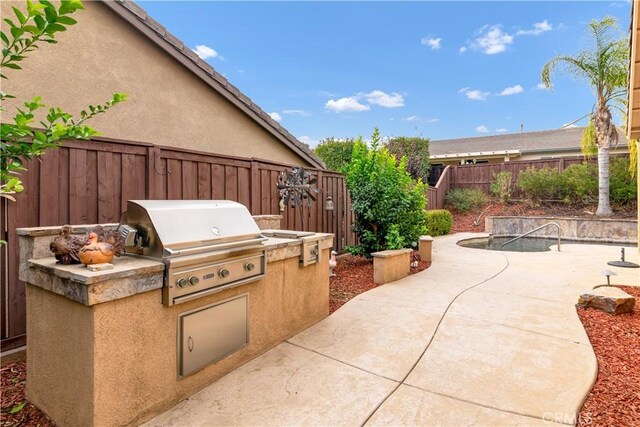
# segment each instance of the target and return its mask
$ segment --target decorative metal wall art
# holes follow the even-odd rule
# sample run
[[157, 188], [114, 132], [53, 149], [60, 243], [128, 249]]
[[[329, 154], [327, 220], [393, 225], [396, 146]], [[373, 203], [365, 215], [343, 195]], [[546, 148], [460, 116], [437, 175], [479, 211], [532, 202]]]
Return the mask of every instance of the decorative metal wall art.
[[[281, 201], [281, 205], [288, 206], [292, 208], [298, 207], [300, 211], [300, 218], [302, 230], [304, 230], [304, 219], [303, 217], [304, 205], [311, 209], [312, 203], [316, 201], [316, 195], [320, 190], [311, 186], [317, 183], [317, 178], [309, 171], [301, 167], [294, 167], [290, 169], [284, 169], [278, 176], [276, 186], [279, 191]], [[309, 210], [307, 216], [311, 216]]]

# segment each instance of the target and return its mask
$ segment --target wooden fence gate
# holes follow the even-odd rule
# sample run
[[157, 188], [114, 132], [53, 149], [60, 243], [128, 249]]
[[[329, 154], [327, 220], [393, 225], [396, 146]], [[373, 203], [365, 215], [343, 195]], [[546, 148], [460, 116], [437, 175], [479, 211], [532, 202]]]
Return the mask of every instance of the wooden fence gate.
[[[24, 345], [26, 328], [25, 285], [17, 279], [19, 258], [15, 228], [71, 224], [85, 224], [118, 222], [128, 200], [137, 199], [224, 199], [237, 201], [245, 205], [253, 215], [268, 214], [283, 214], [283, 228], [300, 230], [300, 211], [288, 207], [280, 213], [279, 203], [280, 199], [276, 184], [277, 175], [290, 165], [257, 159], [247, 159], [103, 138], [95, 138], [96, 142], [68, 141], [60, 149], [47, 151], [40, 161], [31, 161], [22, 176], [26, 190], [16, 196], [16, 203], [3, 199], [0, 203], [1, 215], [0, 236], [9, 243], [0, 247], [1, 277], [1, 334], [3, 351]], [[317, 201], [303, 211], [305, 230], [335, 234], [334, 248], [339, 251], [345, 246], [356, 244], [355, 236], [351, 231], [352, 213], [343, 175], [319, 169], [309, 169], [318, 179]], [[335, 210], [325, 211], [327, 195], [332, 197]]]

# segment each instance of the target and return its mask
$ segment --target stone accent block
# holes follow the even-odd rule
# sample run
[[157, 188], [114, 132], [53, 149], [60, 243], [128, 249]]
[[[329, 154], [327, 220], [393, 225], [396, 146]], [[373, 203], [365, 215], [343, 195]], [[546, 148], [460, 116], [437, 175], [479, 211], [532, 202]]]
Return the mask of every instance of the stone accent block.
[[380, 285], [398, 280], [408, 275], [410, 270], [410, 258], [412, 251], [411, 249], [400, 249], [396, 250], [388, 250], [372, 253], [374, 265], [374, 283]]
[[422, 261], [432, 262], [432, 251], [433, 237], [429, 236], [421, 236], [419, 242], [419, 253]]
[[595, 308], [611, 314], [620, 314], [632, 312], [636, 302], [634, 297], [630, 295], [618, 288], [607, 286], [601, 286], [587, 293], [580, 295], [577, 306], [583, 308]]
[[256, 223], [261, 230], [276, 229], [282, 229], [281, 225], [282, 215], [256, 215], [252, 217]]

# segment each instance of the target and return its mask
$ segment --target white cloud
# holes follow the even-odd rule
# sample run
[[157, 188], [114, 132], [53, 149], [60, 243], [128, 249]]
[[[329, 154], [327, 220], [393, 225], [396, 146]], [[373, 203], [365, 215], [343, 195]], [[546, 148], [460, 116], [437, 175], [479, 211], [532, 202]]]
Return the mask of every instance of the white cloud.
[[489, 130], [485, 125], [481, 125], [477, 127], [476, 128], [475, 130], [480, 133], [488, 133], [489, 131]]
[[421, 44], [429, 46], [432, 50], [436, 50], [441, 48], [441, 43], [442, 39], [440, 38], [429, 38], [425, 37], [421, 39]]
[[311, 113], [308, 112], [303, 110], [283, 110], [282, 113], [285, 114], [298, 116], [305, 117], [311, 116]]
[[271, 118], [276, 121], [279, 122], [282, 120], [282, 116], [277, 112], [270, 112], [272, 113], [268, 113]]
[[551, 88], [546, 87], [543, 83], [538, 83], [535, 88], [538, 90], [550, 90]]
[[439, 118], [424, 118], [419, 116], [413, 115], [401, 119], [404, 121], [413, 122], [417, 122], [434, 123], [439, 122]]
[[361, 94], [370, 104], [377, 105], [388, 108], [396, 108], [404, 106], [404, 100], [403, 96], [395, 92], [388, 94], [379, 90], [375, 90], [367, 94]]
[[219, 56], [218, 52], [212, 48], [208, 46], [204, 45], [197, 45], [193, 50], [201, 59], [205, 60], [211, 58], [215, 58]]
[[545, 32], [553, 30], [553, 25], [549, 24], [547, 20], [533, 24], [533, 28], [529, 30], [520, 30], [515, 33], [519, 36], [522, 35], [532, 35], [537, 36]]
[[508, 45], [512, 44], [514, 37], [511, 35], [503, 31], [499, 25], [494, 25], [488, 26], [488, 25], [481, 28], [479, 32], [480, 37], [477, 37], [472, 45], [473, 48], [480, 50], [484, 53], [489, 55], [501, 53], [505, 51]]
[[504, 128], [499, 128], [495, 130], [495, 132], [502, 133], [504, 133], [508, 131], [508, 129]]
[[358, 100], [354, 97], [345, 97], [337, 100], [330, 99], [326, 102], [325, 107], [327, 110], [332, 111], [337, 113], [346, 112], [359, 112], [371, 110], [368, 105], [364, 105], [358, 102]]
[[465, 53], [467, 51], [467, 47], [463, 46], [459, 48], [459, 53]]
[[459, 90], [458, 93], [463, 93], [468, 99], [473, 100], [479, 101], [486, 100], [487, 98], [490, 94], [490, 92], [485, 92], [478, 90], [471, 90], [470, 88], [466, 87]]
[[312, 149], [313, 148], [318, 145], [319, 141], [308, 136], [304, 135], [297, 138], [300, 141], [304, 143], [309, 145]]
[[508, 87], [503, 90], [499, 95], [500, 96], [506, 96], [518, 94], [524, 91], [521, 85], [516, 85], [514, 86]]

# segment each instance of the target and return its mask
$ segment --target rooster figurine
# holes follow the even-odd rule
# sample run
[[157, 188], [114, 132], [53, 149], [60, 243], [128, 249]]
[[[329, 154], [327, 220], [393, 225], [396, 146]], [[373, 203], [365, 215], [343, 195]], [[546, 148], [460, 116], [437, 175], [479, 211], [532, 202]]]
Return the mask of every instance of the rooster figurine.
[[329, 261], [329, 266], [330, 272], [329, 277], [335, 277], [336, 275], [334, 272], [335, 267], [336, 269], [337, 263], [336, 257], [337, 253], [335, 251], [331, 251], [331, 255]]
[[87, 244], [80, 250], [79, 255], [80, 260], [84, 265], [104, 263], [111, 263], [115, 254], [112, 244], [105, 242], [98, 242], [98, 234], [90, 231]]
[[68, 225], [64, 225], [58, 235], [51, 242], [49, 246], [50, 251], [53, 253], [58, 263], [63, 265], [78, 264], [80, 263], [79, 253], [81, 249], [85, 244], [85, 240], [79, 237], [72, 235], [72, 228]]

